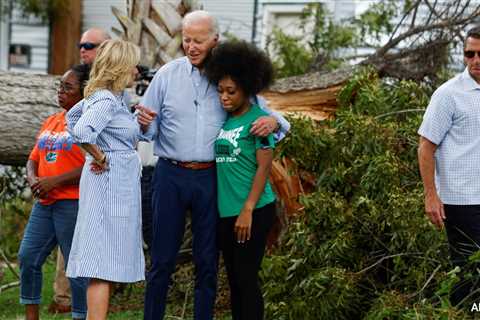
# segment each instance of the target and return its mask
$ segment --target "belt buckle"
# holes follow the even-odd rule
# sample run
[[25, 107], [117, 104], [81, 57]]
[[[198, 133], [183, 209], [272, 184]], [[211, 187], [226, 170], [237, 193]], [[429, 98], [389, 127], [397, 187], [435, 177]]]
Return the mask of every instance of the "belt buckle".
[[193, 169], [195, 168], [197, 163], [195, 162], [187, 162], [189, 163], [185, 163], [184, 166], [185, 167], [189, 169]]

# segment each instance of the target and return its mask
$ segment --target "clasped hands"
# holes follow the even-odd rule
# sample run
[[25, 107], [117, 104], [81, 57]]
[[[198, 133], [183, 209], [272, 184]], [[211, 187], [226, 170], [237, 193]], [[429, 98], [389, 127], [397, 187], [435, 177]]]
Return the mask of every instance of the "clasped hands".
[[56, 187], [57, 185], [57, 181], [55, 177], [36, 177], [33, 179], [28, 181], [32, 192], [34, 197], [37, 198], [46, 198], [49, 191]]

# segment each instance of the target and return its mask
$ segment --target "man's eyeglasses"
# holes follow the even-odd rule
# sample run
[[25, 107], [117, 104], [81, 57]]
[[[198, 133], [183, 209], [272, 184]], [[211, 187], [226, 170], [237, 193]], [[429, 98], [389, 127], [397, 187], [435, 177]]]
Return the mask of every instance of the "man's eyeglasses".
[[84, 48], [86, 50], [91, 50], [97, 47], [98, 46], [100, 45], [98, 44], [97, 44], [90, 42], [85, 42], [83, 43], [78, 43], [78, 47], [79, 49]]
[[475, 55], [476, 54], [480, 59], [480, 51], [467, 50], [463, 52], [465, 57], [470, 59], [474, 57]]

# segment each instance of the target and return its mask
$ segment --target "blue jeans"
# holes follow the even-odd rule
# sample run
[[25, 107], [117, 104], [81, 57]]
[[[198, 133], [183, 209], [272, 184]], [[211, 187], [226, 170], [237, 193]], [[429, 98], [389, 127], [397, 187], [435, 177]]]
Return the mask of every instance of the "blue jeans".
[[158, 320], [164, 318], [167, 294], [171, 275], [175, 268], [177, 255], [183, 239], [185, 224], [186, 210], [191, 209], [193, 240], [193, 261], [195, 266], [194, 313], [194, 320], [212, 320], [216, 293], [218, 254], [216, 244], [216, 229], [218, 217], [217, 205], [216, 174], [216, 167], [200, 170], [194, 170], [179, 167], [163, 159], [159, 159], [156, 166], [152, 182], [153, 190], [153, 234], [151, 254], [152, 260], [152, 265], [147, 275], [147, 281], [144, 310], [144, 320]]
[[[25, 230], [19, 251], [20, 273], [21, 280], [20, 295], [20, 304], [41, 304], [42, 277], [42, 267], [46, 259], [58, 243], [65, 260], [65, 269], [68, 263], [68, 259], [75, 227], [78, 209], [78, 200], [60, 200], [50, 205], [43, 205], [37, 202], [33, 206], [29, 220]], [[86, 291], [88, 283], [88, 279], [84, 278], [69, 278], [72, 295], [72, 317], [82, 319], [86, 317], [87, 308], [86, 301]]]

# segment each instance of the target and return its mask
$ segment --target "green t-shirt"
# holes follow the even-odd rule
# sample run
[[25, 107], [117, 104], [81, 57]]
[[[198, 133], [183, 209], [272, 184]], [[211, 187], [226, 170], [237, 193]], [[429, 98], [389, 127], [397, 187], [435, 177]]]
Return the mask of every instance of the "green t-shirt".
[[[240, 116], [236, 117], [229, 116], [215, 141], [215, 150], [218, 190], [218, 206], [220, 217], [238, 216], [249, 194], [257, 168], [256, 153], [257, 149], [275, 147], [272, 133], [267, 137], [257, 137], [249, 133], [253, 122], [259, 117], [267, 115], [264, 111], [254, 104], [248, 112]], [[256, 209], [262, 207], [274, 201], [275, 197], [268, 179], [265, 188], [256, 205]]]

